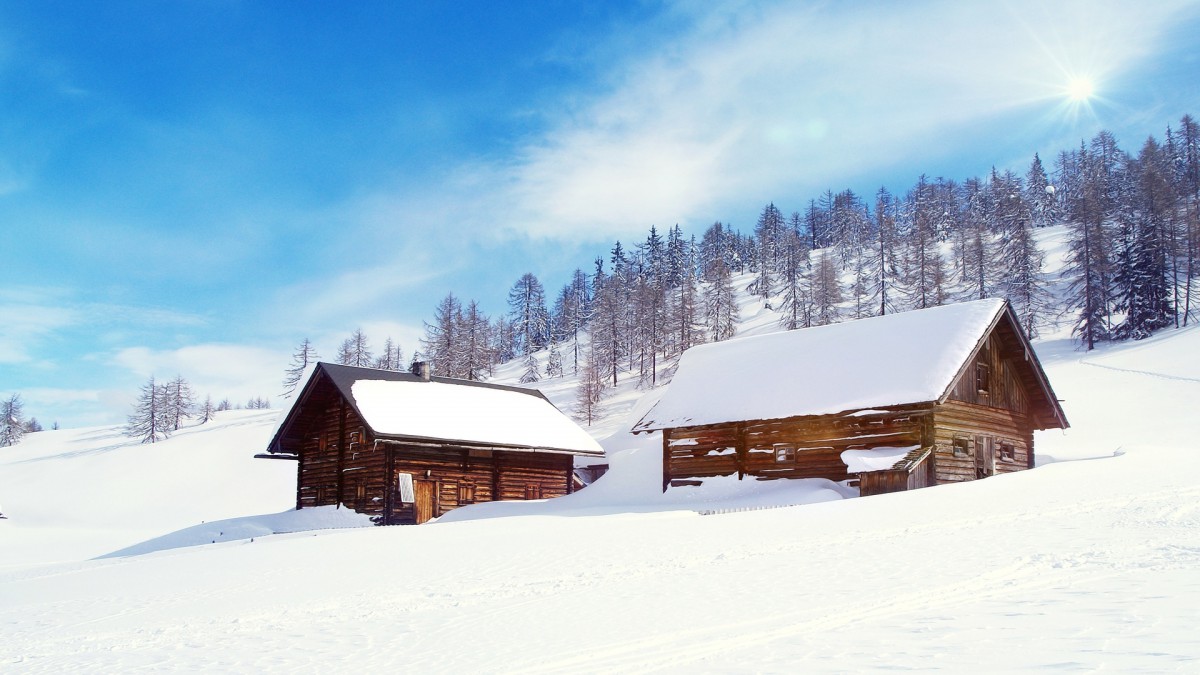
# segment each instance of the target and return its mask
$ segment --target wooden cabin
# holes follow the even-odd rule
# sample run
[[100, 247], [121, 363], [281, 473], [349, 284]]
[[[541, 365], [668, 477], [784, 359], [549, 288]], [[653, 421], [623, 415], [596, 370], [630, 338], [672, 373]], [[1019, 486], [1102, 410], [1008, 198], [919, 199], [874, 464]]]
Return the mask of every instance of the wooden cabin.
[[568, 494], [575, 489], [574, 456], [603, 457], [601, 446], [536, 390], [430, 376], [427, 365], [418, 363], [410, 373], [319, 363], [288, 411], [262, 457], [297, 461], [296, 509], [337, 504], [371, 516], [379, 524], [419, 524], [463, 505], [486, 501], [544, 499]]
[[837, 481], [856, 481], [863, 496], [988, 477], [1034, 467], [1033, 431], [1068, 427], [1066, 417], [1010, 305], [1004, 300], [981, 300], [806, 329], [738, 339], [693, 347], [682, 356], [676, 374], [662, 398], [633, 426], [634, 433], [662, 431], [663, 488], [697, 484], [707, 477], [734, 475], [758, 480], [819, 477]]

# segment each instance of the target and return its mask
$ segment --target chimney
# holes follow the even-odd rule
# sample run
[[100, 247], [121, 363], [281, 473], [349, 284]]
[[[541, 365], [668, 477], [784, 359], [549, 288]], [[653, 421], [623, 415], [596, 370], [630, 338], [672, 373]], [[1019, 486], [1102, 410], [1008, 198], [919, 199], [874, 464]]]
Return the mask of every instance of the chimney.
[[428, 361], [418, 361], [411, 364], [411, 372], [425, 381], [430, 381], [431, 379], [430, 367]]

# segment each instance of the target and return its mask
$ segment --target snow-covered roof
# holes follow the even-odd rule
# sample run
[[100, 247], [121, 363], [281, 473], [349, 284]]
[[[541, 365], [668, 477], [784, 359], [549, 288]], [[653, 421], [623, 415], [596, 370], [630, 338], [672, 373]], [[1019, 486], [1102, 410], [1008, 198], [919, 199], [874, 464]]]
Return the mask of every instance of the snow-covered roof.
[[429, 380], [407, 373], [320, 363], [313, 379], [324, 372], [377, 436], [404, 439], [442, 441], [603, 456], [602, 447], [577, 424], [561, 412], [537, 390], [438, 377]]
[[676, 373], [664, 396], [632, 427], [635, 432], [678, 427], [830, 414], [939, 400], [1007, 305], [1002, 299], [987, 299], [785, 332], [742, 338], [694, 347], [683, 354]]

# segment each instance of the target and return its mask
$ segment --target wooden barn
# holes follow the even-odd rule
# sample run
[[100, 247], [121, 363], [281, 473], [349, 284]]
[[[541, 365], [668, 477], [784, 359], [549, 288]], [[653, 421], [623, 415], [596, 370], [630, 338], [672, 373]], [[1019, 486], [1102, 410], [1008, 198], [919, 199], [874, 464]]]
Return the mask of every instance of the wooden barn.
[[430, 376], [427, 365], [419, 364], [409, 373], [319, 363], [284, 417], [263, 457], [297, 461], [296, 509], [339, 504], [371, 516], [380, 524], [419, 524], [462, 505], [488, 501], [550, 498], [571, 493], [575, 487], [574, 456], [604, 456], [599, 444], [536, 390]]
[[663, 432], [663, 488], [697, 484], [705, 477], [735, 475], [759, 480], [820, 477], [836, 481], [857, 480], [862, 496], [978, 479], [1034, 466], [1033, 431], [1068, 427], [1067, 419], [1007, 300], [981, 300], [806, 329], [738, 339], [691, 348], [682, 356], [676, 374], [662, 398], [633, 426], [633, 432]]

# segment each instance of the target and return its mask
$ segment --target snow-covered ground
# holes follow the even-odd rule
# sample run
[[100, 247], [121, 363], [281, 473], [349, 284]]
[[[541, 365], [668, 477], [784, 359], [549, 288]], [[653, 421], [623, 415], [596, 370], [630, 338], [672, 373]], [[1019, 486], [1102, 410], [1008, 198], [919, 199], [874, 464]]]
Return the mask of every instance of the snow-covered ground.
[[[862, 499], [830, 481], [717, 481], [702, 488], [661, 492], [660, 438], [623, 433], [655, 400], [627, 381], [605, 403], [607, 413], [591, 430], [609, 451], [611, 473], [582, 492], [558, 500], [475, 505], [420, 527], [374, 528], [346, 509], [289, 510], [294, 500], [295, 464], [252, 458], [269, 440], [279, 411], [232, 411], [156, 445], [140, 445], [111, 428], [40, 432], [0, 456], [0, 672], [347, 672], [371, 669], [410, 672], [849, 672], [866, 670], [1200, 672], [1200, 329], [1190, 328], [1085, 354], [1057, 335], [1035, 345], [1073, 428], [1037, 434], [1038, 468], [976, 482]], [[743, 334], [774, 330], [770, 312], [743, 295]], [[538, 383], [561, 408], [569, 410], [573, 393], [569, 379]]]

